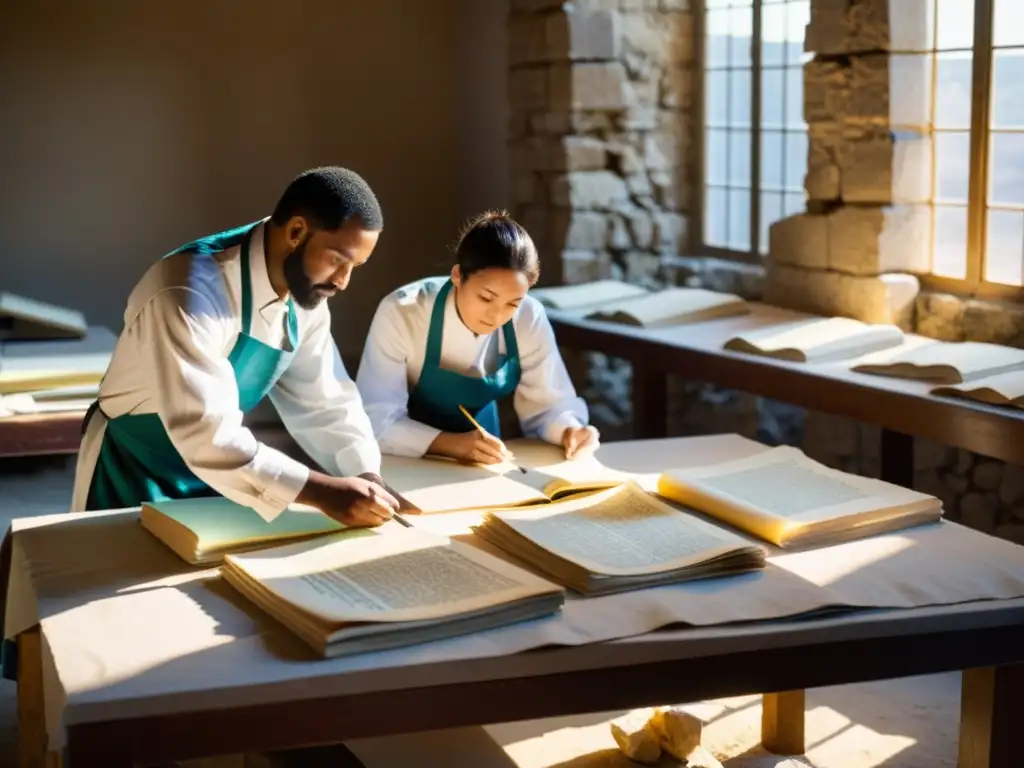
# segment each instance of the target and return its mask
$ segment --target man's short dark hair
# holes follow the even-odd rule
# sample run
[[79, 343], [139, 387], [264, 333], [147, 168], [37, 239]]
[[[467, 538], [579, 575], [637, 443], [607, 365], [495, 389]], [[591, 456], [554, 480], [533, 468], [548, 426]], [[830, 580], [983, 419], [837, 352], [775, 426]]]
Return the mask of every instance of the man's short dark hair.
[[281, 226], [294, 216], [300, 216], [306, 219], [312, 228], [336, 231], [352, 217], [358, 217], [364, 229], [374, 231], [383, 229], [383, 216], [377, 199], [367, 182], [355, 172], [341, 167], [324, 167], [305, 171], [294, 179], [287, 187], [274, 210], [271, 218], [274, 224]]

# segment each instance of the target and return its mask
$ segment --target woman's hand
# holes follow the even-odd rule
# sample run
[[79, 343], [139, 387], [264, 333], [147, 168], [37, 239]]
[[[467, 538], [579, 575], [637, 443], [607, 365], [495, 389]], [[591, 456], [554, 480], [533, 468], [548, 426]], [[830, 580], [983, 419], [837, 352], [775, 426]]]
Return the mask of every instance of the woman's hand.
[[599, 433], [597, 429], [591, 426], [577, 428], [569, 427], [564, 430], [562, 437], [562, 445], [567, 459], [571, 459], [585, 451], [595, 450], [599, 444]]
[[475, 430], [464, 433], [441, 433], [434, 440], [428, 450], [429, 453], [446, 456], [467, 462], [489, 465], [501, 463], [509, 459], [509, 453], [501, 440], [491, 435]]

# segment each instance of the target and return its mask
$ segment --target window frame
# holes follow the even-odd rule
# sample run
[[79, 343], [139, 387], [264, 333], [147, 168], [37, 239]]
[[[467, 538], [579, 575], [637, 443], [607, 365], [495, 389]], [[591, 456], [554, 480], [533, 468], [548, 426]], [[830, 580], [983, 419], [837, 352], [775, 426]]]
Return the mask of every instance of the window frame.
[[[972, 57], [969, 177], [967, 208], [966, 274], [964, 278], [952, 278], [929, 273], [918, 276], [923, 289], [976, 297], [1024, 300], [1024, 287], [985, 281], [989, 168], [991, 145], [992, 76], [995, 56], [993, 24], [996, 0], [974, 0], [974, 21]], [[691, 252], [752, 264], [765, 264], [759, 249], [761, 206], [762, 60], [762, 0], [752, 0], [751, 63], [750, 233], [751, 249], [740, 251], [705, 244], [706, 174], [706, 94], [708, 75], [706, 56], [707, 0], [695, 2], [694, 47], [696, 65], [694, 153], [692, 224], [690, 228]], [[935, 101], [937, 56], [932, 49], [931, 102], [934, 110]], [[934, 259], [934, 226], [929, 226], [929, 254]], [[932, 165], [933, 185], [935, 177], [934, 127], [929, 128], [933, 138]], [[1024, 279], [1024, 259], [1022, 255], [1022, 283]], [[934, 203], [929, 205], [933, 219]], [[938, 31], [933, 27], [932, 40]]]

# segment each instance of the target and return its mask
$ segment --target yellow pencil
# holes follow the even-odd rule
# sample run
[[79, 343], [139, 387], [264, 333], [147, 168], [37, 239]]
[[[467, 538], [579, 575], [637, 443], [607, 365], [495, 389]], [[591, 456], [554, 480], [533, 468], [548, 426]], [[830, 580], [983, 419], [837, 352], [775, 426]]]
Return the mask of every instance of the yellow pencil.
[[[476, 420], [463, 405], [459, 405], [459, 409], [475, 429], [483, 435], [490, 435]], [[507, 448], [502, 444], [504, 451], [510, 458], [514, 458]], [[515, 466], [520, 472], [525, 474], [526, 470], [519, 466]]]

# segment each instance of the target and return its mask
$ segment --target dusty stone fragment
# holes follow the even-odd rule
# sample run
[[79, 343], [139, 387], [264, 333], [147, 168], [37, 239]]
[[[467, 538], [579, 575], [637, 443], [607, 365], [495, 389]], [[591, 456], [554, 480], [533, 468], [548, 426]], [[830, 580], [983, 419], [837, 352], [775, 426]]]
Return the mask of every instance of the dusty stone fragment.
[[610, 724], [612, 736], [623, 753], [631, 759], [644, 764], [654, 764], [660, 759], [662, 750], [656, 732], [648, 725], [654, 712], [653, 707], [630, 712], [614, 720]]
[[921, 335], [945, 341], [964, 341], [963, 320], [966, 306], [961, 298], [952, 295], [936, 293], [927, 293], [917, 297], [916, 332]]
[[803, 213], [786, 217], [772, 224], [769, 228], [769, 252], [773, 260], [778, 263], [813, 269], [827, 269], [829, 258], [829, 222], [827, 216]]

